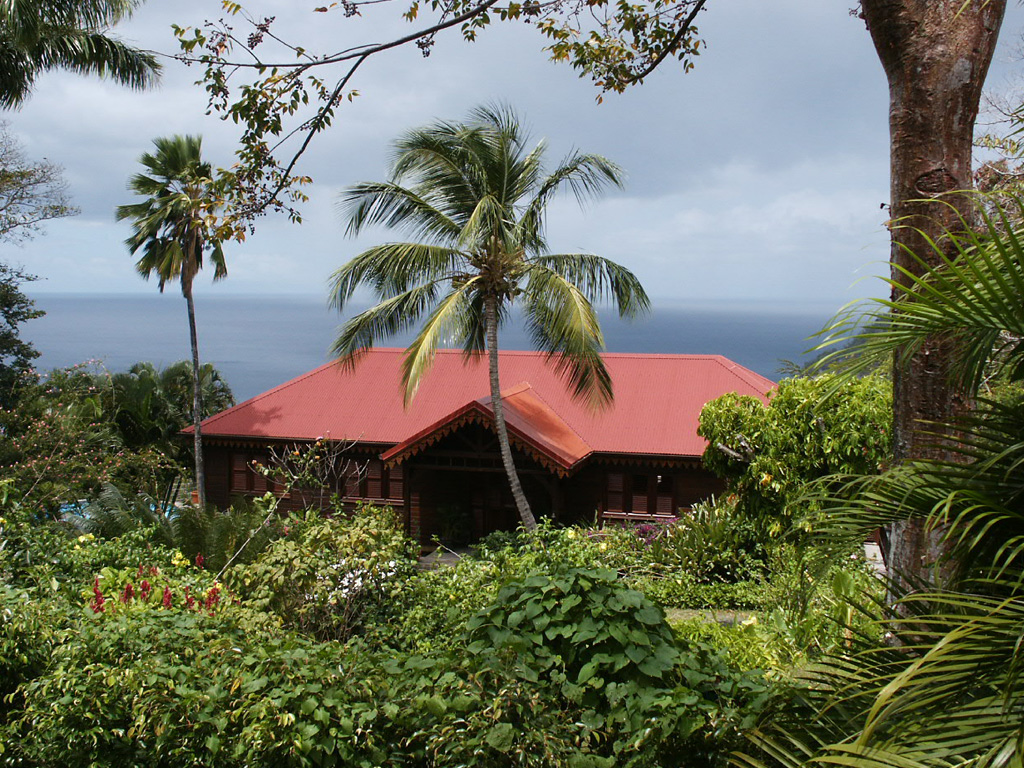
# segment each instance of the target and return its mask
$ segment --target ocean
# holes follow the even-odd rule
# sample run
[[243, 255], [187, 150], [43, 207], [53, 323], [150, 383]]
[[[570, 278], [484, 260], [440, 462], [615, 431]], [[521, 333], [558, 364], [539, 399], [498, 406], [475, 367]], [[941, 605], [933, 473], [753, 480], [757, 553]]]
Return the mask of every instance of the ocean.
[[[815, 344], [807, 338], [822, 328], [837, 307], [770, 302], [656, 302], [650, 315], [634, 322], [621, 321], [613, 312], [600, 313], [608, 352], [720, 354], [769, 378], [777, 378], [784, 361], [808, 362], [805, 352]], [[197, 291], [196, 308], [201, 359], [214, 364], [223, 374], [240, 402], [303, 373], [329, 360], [329, 349], [342, 321], [320, 296], [205, 296]], [[159, 366], [190, 357], [185, 300], [178, 293], [159, 295], [36, 294], [31, 296], [46, 315], [23, 325], [22, 334], [41, 354], [36, 368], [46, 370], [93, 360], [112, 372], [126, 369], [137, 361], [150, 361]], [[530, 349], [529, 338], [515, 323], [503, 329], [500, 343], [503, 349]], [[413, 334], [405, 334], [381, 346], [405, 346]]]

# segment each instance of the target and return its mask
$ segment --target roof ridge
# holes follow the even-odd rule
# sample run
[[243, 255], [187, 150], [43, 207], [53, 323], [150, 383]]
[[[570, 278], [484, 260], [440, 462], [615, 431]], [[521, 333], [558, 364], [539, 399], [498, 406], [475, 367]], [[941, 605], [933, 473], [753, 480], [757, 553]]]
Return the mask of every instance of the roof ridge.
[[553, 407], [549, 401], [545, 398], [535, 389], [531, 385], [530, 389], [533, 395], [539, 400], [553, 413], [557, 416], [562, 423], [566, 425], [589, 450], [593, 454], [594, 448], [578, 431], [574, 426], [570, 423]]
[[751, 386], [760, 386], [764, 383], [768, 383], [772, 389], [777, 386], [777, 382], [767, 378], [748, 368], [722, 355], [716, 355], [717, 361], [727, 372]]

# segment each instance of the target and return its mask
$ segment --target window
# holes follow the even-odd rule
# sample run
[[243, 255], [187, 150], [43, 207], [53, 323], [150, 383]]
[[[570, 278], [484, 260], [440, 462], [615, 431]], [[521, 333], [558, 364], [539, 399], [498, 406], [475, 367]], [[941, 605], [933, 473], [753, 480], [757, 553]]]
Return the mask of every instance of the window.
[[649, 485], [650, 477], [645, 474], [635, 474], [632, 479], [632, 502], [631, 511], [635, 513], [648, 513], [648, 508]]

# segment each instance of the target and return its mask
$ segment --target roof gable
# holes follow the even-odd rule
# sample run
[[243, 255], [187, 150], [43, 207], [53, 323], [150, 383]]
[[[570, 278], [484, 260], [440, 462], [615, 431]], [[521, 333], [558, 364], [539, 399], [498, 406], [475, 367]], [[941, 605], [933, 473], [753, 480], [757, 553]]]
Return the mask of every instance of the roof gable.
[[[706, 442], [696, 434], [700, 410], [706, 402], [731, 391], [764, 399], [775, 383], [718, 355], [686, 355], [608, 354], [602, 355], [611, 376], [616, 400], [609, 408], [595, 412], [573, 398], [544, 353], [511, 351], [500, 353], [501, 384], [509, 405], [507, 422], [521, 432], [523, 440], [530, 434], [542, 444], [549, 437], [552, 443], [543, 449], [570, 459], [586, 446], [595, 453], [701, 456]], [[321, 437], [382, 445], [383, 450], [415, 439], [473, 402], [490, 413], [486, 355], [467, 358], [459, 350], [440, 350], [408, 408], [403, 406], [401, 368], [404, 349], [372, 349], [360, 357], [354, 370], [331, 362], [203, 421], [205, 435], [276, 440], [311, 440]], [[569, 447], [574, 433], [580, 444]], [[529, 388], [515, 388], [525, 382]]]
[[[592, 453], [592, 448], [554, 411], [534, 392], [527, 382], [501, 393], [506, 425], [511, 441], [554, 470], [563, 474]], [[465, 404], [384, 453], [381, 457], [384, 461], [398, 463], [421, 450], [468, 421], [479, 421], [493, 429], [494, 411], [489, 394]]]

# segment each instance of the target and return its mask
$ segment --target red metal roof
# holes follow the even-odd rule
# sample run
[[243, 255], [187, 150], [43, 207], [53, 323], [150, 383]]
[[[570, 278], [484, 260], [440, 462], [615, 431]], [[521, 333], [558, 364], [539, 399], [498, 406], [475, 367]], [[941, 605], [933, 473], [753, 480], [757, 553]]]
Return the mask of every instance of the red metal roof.
[[[545, 353], [506, 350], [500, 357], [502, 391], [508, 410], [507, 421], [520, 438], [535, 441], [535, 447], [563, 464], [582, 452], [700, 457], [706, 442], [696, 434], [700, 410], [706, 402], [730, 391], [763, 399], [775, 383], [721, 356], [612, 353], [602, 355], [613, 381], [615, 399], [612, 407], [595, 413], [573, 399], [557, 372], [547, 364]], [[403, 407], [401, 372], [402, 349], [371, 349], [360, 358], [354, 371], [331, 362], [203, 421], [203, 433], [210, 436], [297, 440], [310, 440], [322, 437], [394, 446], [415, 443], [468, 408], [484, 407], [490, 415], [487, 357], [465, 358], [459, 350], [440, 350], [408, 408]]]

